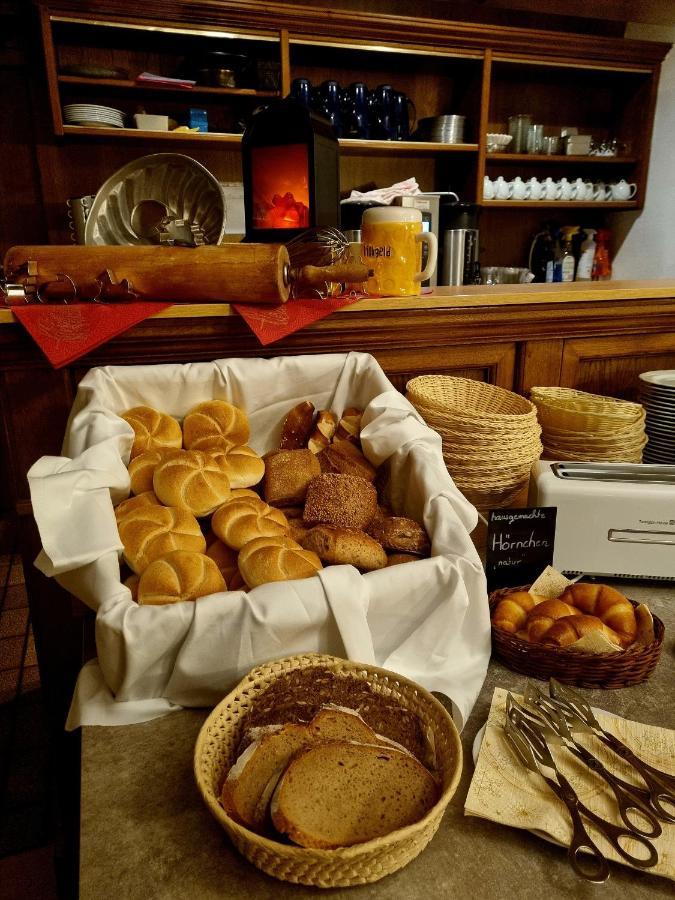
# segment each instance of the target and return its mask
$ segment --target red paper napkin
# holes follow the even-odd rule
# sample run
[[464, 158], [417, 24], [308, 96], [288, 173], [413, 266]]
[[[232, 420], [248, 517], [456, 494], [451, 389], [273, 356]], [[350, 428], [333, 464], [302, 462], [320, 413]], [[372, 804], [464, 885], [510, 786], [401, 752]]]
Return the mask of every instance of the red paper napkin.
[[351, 294], [327, 299], [292, 299], [278, 306], [246, 304], [233, 304], [233, 307], [246, 322], [263, 346], [273, 343], [313, 322], [321, 320], [340, 308], [354, 303], [363, 298], [363, 294]]
[[127, 303], [92, 303], [31, 305], [13, 306], [11, 311], [39, 346], [54, 368], [63, 367], [152, 315], [174, 304], [158, 302], [131, 302]]

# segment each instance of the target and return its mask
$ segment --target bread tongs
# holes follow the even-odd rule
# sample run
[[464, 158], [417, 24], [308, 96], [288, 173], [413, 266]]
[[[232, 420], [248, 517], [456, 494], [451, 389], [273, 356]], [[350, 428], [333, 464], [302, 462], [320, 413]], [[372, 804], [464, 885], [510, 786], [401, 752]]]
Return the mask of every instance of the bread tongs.
[[[675, 776], [661, 771], [640, 759], [635, 753], [615, 736], [601, 727], [585, 698], [567, 685], [563, 685], [552, 677], [550, 683], [551, 697], [564, 714], [568, 726], [571, 732], [580, 732], [591, 733], [634, 769], [645, 784], [647, 788], [639, 788], [622, 781], [620, 783], [644, 801], [658, 818], [669, 823], [675, 822]], [[670, 809], [664, 807], [664, 802]]]
[[[607, 861], [590, 836], [584, 824], [583, 818], [591, 823], [626, 861], [639, 868], [648, 868], [656, 864], [659, 856], [652, 844], [644, 835], [636, 833], [633, 829], [615, 825], [590, 810], [579, 798], [570, 783], [557, 767], [544, 736], [547, 730], [546, 724], [533, 713], [521, 706], [509, 692], [506, 703], [505, 731], [507, 739], [522, 763], [531, 771], [540, 775], [552, 791], [566, 805], [572, 821], [573, 833], [568, 852], [568, 859], [576, 874], [594, 883], [602, 883], [608, 879], [610, 873]], [[622, 847], [620, 842], [621, 838], [629, 838], [642, 846], [647, 852], [647, 856], [635, 857]]]

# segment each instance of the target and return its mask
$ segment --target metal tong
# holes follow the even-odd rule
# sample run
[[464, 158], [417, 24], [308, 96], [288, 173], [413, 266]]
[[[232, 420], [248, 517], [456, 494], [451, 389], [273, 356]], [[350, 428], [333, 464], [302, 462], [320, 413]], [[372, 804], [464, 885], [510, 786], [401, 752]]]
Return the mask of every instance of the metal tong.
[[[525, 702], [535, 708], [562, 744], [566, 748], [590, 768], [597, 775], [604, 780], [614, 794], [620, 816], [625, 825], [635, 833], [651, 838], [659, 837], [662, 833], [662, 828], [655, 815], [645, 801], [621, 780], [616, 778], [604, 765], [601, 761], [582, 745], [576, 742], [563, 712], [556, 702], [539, 690], [535, 685], [527, 683], [524, 695]], [[636, 814], [648, 823], [649, 828], [631, 820], [630, 813]]]
[[[618, 826], [600, 817], [582, 803], [570, 783], [557, 767], [544, 736], [546, 725], [535, 715], [518, 704], [509, 692], [507, 699], [505, 729], [506, 735], [520, 760], [528, 769], [539, 774], [559, 799], [566, 805], [572, 821], [573, 833], [567, 856], [574, 871], [580, 876], [595, 883], [602, 883], [609, 878], [609, 867], [607, 861], [590, 836], [584, 824], [582, 816], [596, 827], [603, 836], [626, 861], [639, 868], [648, 868], [656, 864], [659, 856], [648, 838], [628, 828]], [[629, 838], [643, 846], [647, 853], [646, 857], [637, 857], [627, 851], [619, 842], [625, 838]], [[556, 778], [545, 774], [544, 769], [552, 770]]]
[[[647, 804], [656, 816], [666, 822], [675, 823], [675, 776], [665, 773], [643, 761], [628, 747], [615, 736], [603, 729], [595, 717], [589, 704], [583, 696], [570, 687], [550, 678], [550, 695], [565, 713], [568, 726], [572, 732], [583, 731], [593, 734], [636, 771], [646, 785], [646, 789], [636, 787], [614, 776], [623, 788], [633, 793]], [[663, 806], [664, 802], [670, 805], [670, 810]]]

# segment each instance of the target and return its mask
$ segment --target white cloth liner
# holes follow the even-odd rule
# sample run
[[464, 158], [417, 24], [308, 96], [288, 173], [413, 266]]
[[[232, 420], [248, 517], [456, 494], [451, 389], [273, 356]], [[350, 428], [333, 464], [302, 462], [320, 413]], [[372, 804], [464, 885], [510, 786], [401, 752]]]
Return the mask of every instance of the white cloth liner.
[[[454, 485], [442, 461], [440, 437], [427, 427], [369, 354], [351, 353], [270, 359], [231, 359], [185, 365], [115, 366], [93, 369], [80, 382], [66, 432], [62, 457], [42, 457], [28, 473], [34, 512], [44, 546], [35, 565], [95, 611], [98, 659], [82, 669], [66, 727], [139, 723], [185, 706], [215, 705], [254, 665], [299, 652], [325, 652], [393, 670], [451, 698], [458, 727], [463, 727], [483, 683], [490, 654], [490, 628], [484, 572], [468, 532], [476, 525], [476, 512]], [[128, 462], [133, 432], [117, 414], [142, 403], [182, 418], [194, 404], [213, 397], [229, 400], [249, 411], [252, 447], [261, 454], [277, 446], [282, 419], [291, 407], [305, 399], [340, 414], [347, 405], [364, 408], [362, 443], [371, 462], [390, 466], [393, 510], [423, 521], [432, 539], [432, 558], [361, 575], [352, 566], [331, 566], [310, 579], [263, 585], [253, 590], [215, 594], [195, 602], [156, 607], [136, 605], [120, 579], [121, 545], [112, 508], [129, 493]]]

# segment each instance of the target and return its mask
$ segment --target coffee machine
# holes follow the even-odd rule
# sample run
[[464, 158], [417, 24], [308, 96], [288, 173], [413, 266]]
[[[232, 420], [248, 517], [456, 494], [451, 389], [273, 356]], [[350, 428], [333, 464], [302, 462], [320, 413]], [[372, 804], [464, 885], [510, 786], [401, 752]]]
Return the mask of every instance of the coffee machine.
[[454, 202], [445, 202], [440, 205], [440, 223], [439, 252], [441, 256], [438, 284], [456, 286], [473, 283], [478, 261], [479, 235], [478, 223], [480, 208], [474, 204]]

